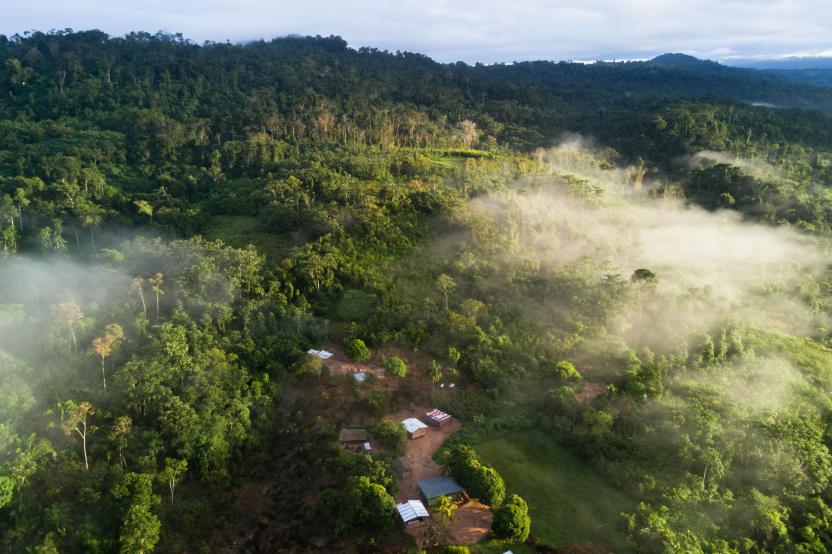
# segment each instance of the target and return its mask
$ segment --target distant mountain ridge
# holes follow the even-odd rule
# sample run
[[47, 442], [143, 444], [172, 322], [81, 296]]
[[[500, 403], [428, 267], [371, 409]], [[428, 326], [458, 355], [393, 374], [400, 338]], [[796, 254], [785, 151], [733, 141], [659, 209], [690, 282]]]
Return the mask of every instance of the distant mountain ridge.
[[592, 64], [535, 61], [515, 63], [511, 65], [476, 66], [475, 70], [484, 75], [514, 81], [559, 89], [575, 89], [602, 95], [620, 95], [638, 97], [720, 97], [748, 103], [788, 108], [817, 109], [832, 112], [832, 90], [824, 88], [826, 75], [813, 80], [806, 73], [797, 75], [731, 66], [679, 53], [666, 53], [647, 61], [603, 62]]

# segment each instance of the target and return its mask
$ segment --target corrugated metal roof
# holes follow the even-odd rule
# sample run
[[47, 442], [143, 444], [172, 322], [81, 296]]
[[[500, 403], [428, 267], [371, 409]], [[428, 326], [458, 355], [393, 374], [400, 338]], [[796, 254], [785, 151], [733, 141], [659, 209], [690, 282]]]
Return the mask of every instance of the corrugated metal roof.
[[407, 523], [416, 519], [429, 516], [428, 512], [421, 501], [417, 500], [410, 500], [397, 505], [397, 509], [404, 522]]
[[345, 429], [340, 430], [339, 441], [344, 442], [362, 442], [366, 441], [370, 438], [366, 429]]
[[320, 358], [324, 360], [331, 358], [334, 354], [325, 350], [308, 349], [307, 354], [315, 356]]
[[434, 409], [425, 414], [427, 418], [440, 423], [445, 421], [451, 418], [450, 415], [438, 409]]
[[408, 433], [412, 433], [418, 430], [418, 429], [427, 428], [427, 425], [420, 420], [416, 418], [409, 418], [402, 421], [402, 425], [404, 426]]
[[430, 501], [435, 498], [442, 496], [455, 496], [465, 491], [455, 480], [452, 476], [438, 476], [418, 481], [417, 485], [424, 498]]

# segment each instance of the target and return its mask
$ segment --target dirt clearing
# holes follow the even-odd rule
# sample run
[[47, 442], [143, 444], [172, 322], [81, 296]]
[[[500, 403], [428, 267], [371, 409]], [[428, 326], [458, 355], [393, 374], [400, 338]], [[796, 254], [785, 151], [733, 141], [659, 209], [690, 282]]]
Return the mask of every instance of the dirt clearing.
[[491, 529], [493, 516], [489, 507], [474, 500], [472, 500], [461, 506], [455, 511], [450, 531], [451, 540], [451, 544], [471, 545], [479, 542], [488, 535]]

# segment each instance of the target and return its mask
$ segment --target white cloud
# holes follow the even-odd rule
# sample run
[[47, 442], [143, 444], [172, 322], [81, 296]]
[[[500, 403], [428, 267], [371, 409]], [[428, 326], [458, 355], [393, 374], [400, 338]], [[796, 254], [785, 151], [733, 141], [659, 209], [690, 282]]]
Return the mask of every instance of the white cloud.
[[192, 40], [239, 41], [292, 34], [341, 34], [351, 45], [423, 52], [441, 61], [493, 62], [532, 59], [583, 59], [642, 58], [669, 51], [678, 51], [717, 59], [771, 57], [793, 52], [810, 53], [827, 52], [832, 39], [832, 4], [827, 0], [583, 0], [533, 0], [461, 2], [457, 0], [402, 0], [390, 3], [380, 0], [308, 0], [304, 2], [257, 0], [42, 0], [36, 3], [5, 2], [0, 32], [11, 34], [32, 29], [47, 30], [52, 28], [101, 29], [116, 36], [134, 30], [181, 32]]

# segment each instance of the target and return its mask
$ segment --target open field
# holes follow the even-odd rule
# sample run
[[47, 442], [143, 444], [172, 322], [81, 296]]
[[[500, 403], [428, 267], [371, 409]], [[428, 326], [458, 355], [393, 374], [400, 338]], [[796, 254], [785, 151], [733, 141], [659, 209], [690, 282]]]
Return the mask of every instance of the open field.
[[599, 542], [615, 547], [623, 542], [623, 533], [617, 525], [620, 512], [634, 511], [635, 503], [624, 494], [608, 485], [602, 478], [573, 455], [539, 431], [528, 431], [475, 446], [482, 460], [493, 466], [505, 479], [507, 492], [517, 492], [528, 502], [532, 521], [532, 534], [548, 545], [560, 547], [575, 543]]

